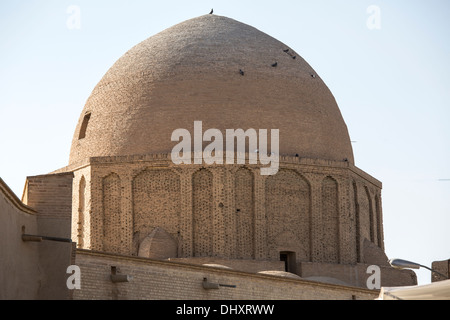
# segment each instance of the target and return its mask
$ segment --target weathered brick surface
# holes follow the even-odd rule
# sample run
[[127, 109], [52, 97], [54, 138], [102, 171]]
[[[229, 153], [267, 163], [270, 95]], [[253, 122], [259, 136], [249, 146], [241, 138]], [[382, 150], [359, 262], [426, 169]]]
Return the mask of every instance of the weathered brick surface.
[[[137, 45], [116, 62], [94, 89], [83, 110], [73, 138], [69, 167], [62, 169], [75, 173], [73, 198], [72, 237], [78, 240], [79, 248], [147, 258], [202, 260], [206, 258], [229, 261], [235, 265], [261, 261], [261, 266], [287, 258], [287, 266], [298, 266], [296, 272], [301, 274], [301, 263], [325, 264], [332, 274], [333, 266], [378, 263], [385, 263], [381, 202], [381, 183], [355, 166], [348, 131], [333, 95], [309, 64], [284, 44], [254, 28], [225, 17], [206, 15], [182, 23], [166, 30]], [[193, 123], [202, 120], [203, 130], [213, 128], [225, 133], [227, 129], [280, 129], [280, 171], [275, 176], [261, 176], [261, 164], [192, 164], [174, 165], [169, 156], [175, 143], [170, 139], [174, 130], [182, 128], [194, 134]], [[239, 74], [239, 69], [245, 69], [245, 75]]]
[[[252, 27], [229, 18], [213, 15], [207, 15], [186, 21], [149, 38], [133, 48], [117, 61], [94, 89], [85, 106], [74, 134], [69, 163], [74, 164], [94, 156], [123, 156], [141, 154], [170, 153], [173, 147], [171, 136], [174, 130], [184, 128], [193, 133], [193, 121], [203, 121], [204, 130], [214, 127], [224, 133], [226, 129], [280, 129], [280, 154], [341, 161], [345, 159], [353, 163], [353, 153], [347, 128], [333, 95], [323, 81], [306, 61], [291, 48], [289, 54], [282, 51], [289, 47], [268, 35]], [[90, 114], [85, 137], [80, 140], [80, 134], [86, 114]], [[240, 76], [239, 69], [245, 70], [245, 76]], [[271, 67], [275, 61], [279, 61], [277, 67]]]
[[[240, 168], [230, 177], [234, 177], [234, 204], [235, 214], [228, 227], [227, 233], [229, 241], [236, 246], [235, 258], [242, 259], [251, 259], [255, 257], [255, 246], [254, 242], [255, 228], [255, 224], [254, 185], [254, 174], [248, 168]], [[230, 226], [235, 225], [234, 229]]]
[[[370, 263], [370, 257], [364, 257], [363, 245], [366, 238], [383, 252], [381, 212], [377, 209], [376, 202], [380, 201], [381, 183], [347, 162], [300, 159], [295, 157], [282, 157], [279, 174], [272, 176], [260, 176], [259, 165], [173, 165], [169, 156], [161, 155], [92, 158], [89, 164], [75, 171], [75, 188], [88, 176], [89, 193], [84, 196], [85, 203], [89, 199], [83, 218], [84, 222], [83, 248], [137, 256], [140, 245], [157, 227], [167, 233], [168, 248], [171, 252], [175, 242], [177, 249], [175, 258], [210, 257], [278, 261], [280, 252], [295, 252], [297, 261], [353, 264], [359, 262]], [[74, 205], [78, 205], [80, 192], [74, 192]], [[80, 225], [75, 214], [72, 225]], [[161, 242], [157, 250], [165, 251]]]
[[439, 274], [435, 272], [431, 272], [431, 281], [433, 282], [445, 280], [450, 279], [450, 260], [444, 260], [442, 261], [434, 261], [432, 264], [431, 268], [436, 271], [440, 273], [441, 274]]
[[77, 243], [78, 248], [90, 247], [91, 243], [91, 200], [91, 184], [90, 167], [82, 167], [75, 171], [74, 172], [73, 186], [72, 193], [72, 209], [71, 230], [72, 240]]
[[29, 177], [27, 179], [25, 194], [26, 204], [38, 211], [40, 217], [47, 216], [65, 218], [70, 219], [72, 212], [72, 192], [73, 174], [70, 172], [67, 173], [53, 174]]
[[305, 261], [310, 261], [311, 233], [311, 226], [310, 186], [307, 181], [295, 170], [282, 169], [276, 175], [268, 177], [265, 182], [266, 187], [265, 191], [266, 211], [266, 235], [268, 244], [268, 248], [267, 258], [273, 259], [279, 259], [280, 251], [291, 251], [296, 252], [297, 259]]
[[[81, 290], [73, 290], [73, 299], [80, 300], [96, 299], [109, 300], [119, 299], [148, 300], [289, 300], [349, 300], [353, 299], [372, 300], [378, 296], [379, 291], [345, 286], [319, 283], [298, 279], [242, 272], [228, 269], [214, 268], [202, 266], [112, 255], [78, 250], [75, 263], [81, 268]], [[132, 281], [125, 283], [112, 283], [110, 278], [112, 265], [123, 274], [133, 276]], [[221, 287], [217, 290], [203, 290], [202, 283], [204, 278], [213, 283], [236, 285], [236, 288]]]
[[[79, 249], [76, 255], [72, 252], [72, 243], [42, 243], [39, 252], [39, 267], [44, 272], [25, 282], [31, 283], [39, 298], [66, 297], [82, 299], [372, 299], [377, 294], [366, 290], [263, 275], [257, 272], [269, 271], [281, 274], [285, 267], [303, 277], [322, 277], [365, 287], [363, 273], [368, 265], [377, 264], [383, 267], [383, 286], [415, 284], [416, 279], [409, 273], [397, 273], [385, 263], [381, 195], [381, 183], [355, 166], [348, 131], [333, 95], [309, 64], [284, 44], [254, 28], [225, 17], [206, 15], [182, 23], [157, 34], [133, 48], [117, 61], [94, 89], [85, 106], [74, 134], [68, 166], [50, 174], [28, 178], [23, 201], [36, 211], [36, 220], [23, 217], [22, 207], [11, 210], [7, 192], [0, 192], [0, 203], [8, 220], [3, 230], [17, 236], [19, 223], [30, 224], [35, 232], [58, 237], [71, 237]], [[275, 176], [261, 176], [261, 164], [196, 164], [174, 165], [169, 155], [175, 143], [170, 139], [174, 130], [184, 128], [193, 133], [193, 121], [202, 121], [204, 130], [213, 128], [225, 133], [227, 129], [280, 129], [280, 171]], [[74, 262], [82, 268], [82, 290], [67, 294], [65, 267]], [[113, 266], [135, 277], [132, 283], [114, 285], [109, 278]], [[238, 284], [236, 289], [204, 290], [200, 284], [205, 276], [212, 281]], [[28, 267], [37, 256], [20, 242], [13, 245], [24, 255], [20, 258]], [[204, 263], [225, 265], [236, 270], [205, 268]], [[7, 251], [10, 260], [14, 251]]]

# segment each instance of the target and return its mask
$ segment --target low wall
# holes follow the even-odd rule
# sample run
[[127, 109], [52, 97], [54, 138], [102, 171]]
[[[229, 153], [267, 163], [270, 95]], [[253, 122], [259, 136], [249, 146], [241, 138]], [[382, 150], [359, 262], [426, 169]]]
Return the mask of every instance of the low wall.
[[[210, 267], [167, 261], [159, 261], [142, 258], [107, 254], [85, 250], [77, 250], [76, 263], [81, 272], [81, 289], [73, 291], [73, 299], [78, 300], [218, 300], [349, 300], [353, 299], [370, 300], [374, 299], [378, 296], [379, 291], [339, 285], [328, 284], [280, 276], [249, 273], [227, 269]], [[131, 282], [113, 283], [111, 279], [112, 268], [118, 274], [132, 276]], [[235, 288], [223, 287], [216, 289], [207, 290], [203, 288], [203, 282], [205, 278], [211, 283], [237, 286]]]

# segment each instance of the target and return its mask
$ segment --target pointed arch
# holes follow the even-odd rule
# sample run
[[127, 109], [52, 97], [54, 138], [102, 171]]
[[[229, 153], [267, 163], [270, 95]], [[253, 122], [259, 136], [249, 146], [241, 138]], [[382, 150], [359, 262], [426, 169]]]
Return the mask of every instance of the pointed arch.
[[178, 174], [169, 169], [154, 169], [150, 168], [142, 171], [134, 177], [132, 184], [133, 206], [133, 225], [135, 250], [138, 250], [139, 243], [151, 232], [156, 228], [161, 228], [173, 237], [177, 236], [180, 226], [180, 210], [181, 205], [180, 200], [180, 178]]
[[276, 240], [279, 234], [283, 234], [287, 232], [292, 232], [296, 237], [291, 239], [285, 246], [295, 249], [297, 260], [302, 261], [310, 261], [311, 253], [311, 191], [308, 181], [294, 170], [282, 169], [275, 175], [267, 177], [265, 190], [266, 200], [267, 235], [269, 250], [269, 255], [274, 258], [279, 256], [280, 249], [286, 250], [278, 246]]
[[177, 242], [168, 232], [161, 228], [157, 227], [148, 235], [141, 241], [139, 245], [138, 256], [141, 257], [162, 260], [172, 258], [177, 258], [177, 249], [178, 247]]

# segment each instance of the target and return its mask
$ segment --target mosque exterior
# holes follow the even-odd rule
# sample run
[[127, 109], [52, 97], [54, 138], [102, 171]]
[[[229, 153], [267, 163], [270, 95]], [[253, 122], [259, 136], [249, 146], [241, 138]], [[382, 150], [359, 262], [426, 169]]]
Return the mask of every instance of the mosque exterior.
[[[417, 281], [414, 272], [390, 268], [384, 250], [381, 182], [355, 166], [352, 147], [347, 128], [333, 95], [315, 70], [293, 49], [257, 29], [229, 18], [210, 14], [182, 22], [138, 44], [117, 61], [94, 89], [82, 112], [73, 137], [68, 166], [46, 175], [27, 178], [22, 201], [15, 198], [4, 183], [0, 200], [9, 216], [3, 227], [20, 240], [4, 253], [9, 258], [5, 263], [16, 277], [2, 277], [6, 284], [0, 297], [43, 299], [370, 299], [378, 297], [378, 291], [370, 287], [370, 276], [375, 265], [382, 286], [415, 285]], [[279, 129], [277, 174], [261, 174], [267, 164], [249, 161], [257, 151], [247, 142], [245, 153], [233, 163], [199, 161], [194, 151], [184, 163], [174, 164], [172, 150], [176, 144], [171, 137], [174, 131], [181, 128], [193, 133], [195, 121], [201, 121], [204, 129], [214, 128], [221, 132], [231, 129]], [[69, 288], [67, 266], [76, 266], [81, 274], [81, 287]], [[21, 281], [34, 288], [27, 293], [14, 289], [23, 285]], [[29, 272], [12, 267], [16, 262]], [[40, 266], [38, 270], [31, 268], [36, 263]], [[202, 140], [202, 149], [209, 144]]]

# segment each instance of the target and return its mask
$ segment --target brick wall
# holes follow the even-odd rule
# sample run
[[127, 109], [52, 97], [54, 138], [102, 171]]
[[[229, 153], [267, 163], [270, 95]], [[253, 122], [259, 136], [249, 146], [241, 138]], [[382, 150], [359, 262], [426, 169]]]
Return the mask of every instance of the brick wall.
[[[280, 251], [296, 252], [297, 261], [326, 262], [350, 264], [363, 261], [363, 242], [367, 239], [383, 250], [381, 207], [381, 183], [347, 162], [336, 162], [286, 157], [282, 159], [279, 173], [274, 176], [260, 176], [258, 165], [193, 165], [175, 166], [166, 155], [92, 158], [90, 165], [75, 171], [74, 189], [79, 188], [82, 177], [87, 181], [86, 186], [84, 223], [83, 248], [137, 256], [140, 243], [157, 227], [165, 231], [178, 245], [176, 258], [201, 257], [213, 256], [234, 259], [248, 258], [278, 260]], [[79, 204], [80, 193], [74, 190], [74, 207]], [[78, 212], [75, 211], [73, 225], [77, 225]]]
[[[32, 207], [37, 211], [37, 219], [38, 229], [36, 233], [41, 236], [67, 239], [71, 239], [71, 225], [74, 175], [72, 172], [64, 173], [52, 174], [28, 177], [25, 191], [27, 204]], [[35, 245], [39, 246], [39, 268], [41, 271], [41, 277], [39, 280], [39, 288], [38, 299], [66, 299], [69, 297], [65, 281], [67, 277], [66, 270], [71, 263], [72, 259], [72, 243], [68, 242], [52, 241], [44, 241]], [[79, 192], [75, 198], [78, 204], [80, 196]], [[89, 183], [86, 179], [85, 184]]]
[[[324, 300], [330, 299], [349, 300], [353, 299], [372, 300], [378, 296], [379, 291], [336, 285], [319, 283], [298, 279], [258, 274], [253, 274], [231, 270], [179, 263], [128, 257], [78, 250], [75, 263], [81, 268], [81, 290], [73, 290], [73, 299], [132, 300], [230, 300], [290, 300], [313, 299]], [[133, 276], [132, 281], [124, 283], [113, 283], [110, 278], [112, 265], [122, 274]], [[236, 285], [236, 288], [221, 287], [216, 290], [205, 290], [202, 285], [204, 278], [213, 283]]]
[[27, 177], [26, 198], [26, 204], [38, 211], [40, 217], [49, 216], [53, 217], [66, 218], [70, 219], [72, 212], [72, 191], [73, 175], [70, 171], [69, 173], [62, 173]]
[[[450, 279], [450, 259], [448, 260], [438, 261], [434, 261], [432, 264], [431, 269], [432, 269], [440, 273], [440, 274], [433, 272], [431, 272], [431, 280], [432, 282], [441, 281], [443, 280]], [[446, 276], [446, 278], [444, 277], [442, 276]]]
[[91, 235], [96, 235], [98, 232], [91, 232], [91, 210], [92, 206], [91, 193], [91, 186], [92, 184], [89, 166], [83, 166], [73, 171], [74, 177], [73, 181], [72, 204], [71, 235], [73, 241], [77, 243], [78, 248], [90, 247], [91, 239]]

